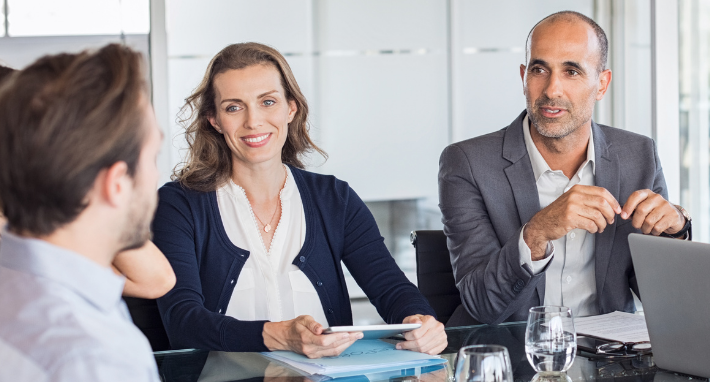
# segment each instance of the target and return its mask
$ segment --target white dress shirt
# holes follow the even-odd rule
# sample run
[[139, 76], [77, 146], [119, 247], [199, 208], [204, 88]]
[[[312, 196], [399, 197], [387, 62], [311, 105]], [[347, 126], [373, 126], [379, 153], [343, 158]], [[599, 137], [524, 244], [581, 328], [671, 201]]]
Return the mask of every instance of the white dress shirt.
[[159, 381], [156, 363], [148, 341], [132, 322], [126, 306], [121, 297], [125, 279], [116, 275], [111, 271], [76, 253], [41, 240], [26, 238], [3, 232], [0, 248], [0, 361], [0, 381]]
[[[574, 229], [564, 236], [548, 243], [545, 259], [532, 262], [530, 249], [524, 241], [522, 230], [519, 239], [519, 248], [522, 264], [528, 264], [536, 275], [549, 263], [546, 273], [544, 305], [556, 305], [569, 307], [575, 317], [594, 315], [599, 314], [597, 304], [594, 254], [595, 244], [594, 235], [582, 229]], [[526, 148], [530, 157], [539, 197], [540, 209], [546, 207], [575, 185], [594, 185], [595, 178], [593, 135], [591, 133], [587, 149], [587, 157], [571, 180], [567, 178], [561, 170], [552, 171], [533, 142], [530, 131], [531, 125], [526, 115], [523, 125]]]
[[216, 191], [219, 211], [225, 230], [230, 240], [235, 246], [249, 251], [250, 255], [239, 275], [225, 314], [240, 320], [259, 320], [282, 321], [289, 320], [302, 315], [309, 315], [326, 328], [328, 324], [320, 299], [314, 286], [307, 277], [292, 261], [299, 253], [305, 240], [306, 232], [305, 214], [300, 193], [289, 168], [285, 166], [287, 177], [284, 187], [280, 192], [281, 210], [281, 217], [275, 229], [270, 248], [267, 250], [262, 238], [258, 224], [245, 191], [231, 180]]

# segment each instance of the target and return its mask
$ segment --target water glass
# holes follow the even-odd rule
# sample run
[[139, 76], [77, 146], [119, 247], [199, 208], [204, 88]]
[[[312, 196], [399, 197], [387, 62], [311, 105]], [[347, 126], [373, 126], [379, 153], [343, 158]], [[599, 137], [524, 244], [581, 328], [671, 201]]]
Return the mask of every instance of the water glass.
[[510, 357], [506, 347], [497, 345], [472, 345], [461, 348], [458, 354], [456, 363], [455, 378], [456, 382], [514, 382]]
[[541, 372], [534, 375], [530, 382], [573, 382], [572, 378], [571, 378], [565, 373], [557, 373]]
[[527, 358], [534, 369], [539, 373], [559, 373], [566, 372], [574, 361], [576, 350], [576, 333], [571, 311], [568, 307], [554, 306], [530, 307], [525, 338], [525, 347]]

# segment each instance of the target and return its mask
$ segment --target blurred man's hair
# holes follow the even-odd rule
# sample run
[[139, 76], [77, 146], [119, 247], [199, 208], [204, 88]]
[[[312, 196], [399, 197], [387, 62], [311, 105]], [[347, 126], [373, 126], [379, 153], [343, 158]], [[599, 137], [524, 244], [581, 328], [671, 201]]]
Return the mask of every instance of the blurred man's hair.
[[94, 52], [45, 56], [18, 73], [12, 75], [0, 93], [0, 205], [12, 231], [24, 234], [45, 235], [74, 220], [88, 206], [87, 195], [101, 171], [121, 161], [127, 164], [129, 175], [134, 176], [145, 135], [141, 99], [147, 99], [147, 86], [144, 79], [141, 55], [124, 46], [113, 44]]
[[[15, 72], [15, 70], [11, 68], [4, 66], [0, 66], [0, 89], [2, 88], [2, 84], [8, 79], [11, 74]], [[1, 210], [0, 211], [0, 226], [3, 226], [5, 221]]]
[[2, 84], [11, 74], [15, 72], [15, 70], [9, 67], [4, 66], [0, 65], [0, 84]]

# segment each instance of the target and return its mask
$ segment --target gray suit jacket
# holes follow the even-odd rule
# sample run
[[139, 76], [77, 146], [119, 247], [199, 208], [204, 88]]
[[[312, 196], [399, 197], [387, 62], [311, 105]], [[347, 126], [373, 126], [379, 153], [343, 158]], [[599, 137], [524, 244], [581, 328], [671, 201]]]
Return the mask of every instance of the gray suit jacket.
[[[518, 242], [521, 229], [540, 209], [538, 193], [530, 160], [525, 145], [522, 125], [526, 112], [524, 111], [511, 125], [499, 131], [450, 145], [443, 152], [440, 159], [439, 182], [440, 206], [455, 278], [466, 311], [475, 319], [483, 323], [496, 324], [506, 321], [526, 320], [529, 307], [544, 305], [545, 271], [533, 276], [528, 266], [521, 266]], [[632, 192], [641, 189], [650, 189], [667, 199], [666, 185], [654, 141], [647, 137], [592, 122], [595, 151], [595, 185], [606, 189], [623, 205]], [[638, 296], [638, 289], [627, 240], [628, 233], [639, 232], [629, 222], [617, 216], [613, 225], [609, 226], [600, 234], [595, 234], [595, 273], [599, 312], [635, 311], [631, 288]]]

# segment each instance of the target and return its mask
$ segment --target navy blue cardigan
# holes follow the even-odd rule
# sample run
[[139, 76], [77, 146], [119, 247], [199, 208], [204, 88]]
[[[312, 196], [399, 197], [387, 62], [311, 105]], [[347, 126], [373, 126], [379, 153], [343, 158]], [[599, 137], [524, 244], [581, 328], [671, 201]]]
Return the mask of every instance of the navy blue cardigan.
[[[167, 257], [177, 277], [176, 286], [167, 294], [158, 300], [158, 306], [172, 347], [241, 352], [268, 351], [264, 344], [262, 333], [265, 321], [242, 321], [224, 315], [241, 270], [250, 254], [247, 250], [236, 247], [228, 238], [221, 220], [215, 192], [196, 192], [183, 187], [178, 182], [169, 182], [159, 189], [159, 202], [153, 226], [154, 242]], [[409, 282], [388, 251], [369, 210], [347, 183], [330, 176], [321, 175], [290, 167], [303, 201], [307, 229], [303, 247], [293, 261], [311, 281], [317, 291], [330, 326], [352, 325], [352, 314], [341, 261], [345, 264], [385, 321], [389, 323], [401, 323], [405, 317], [415, 314], [435, 315], [432, 309], [414, 285]]]

